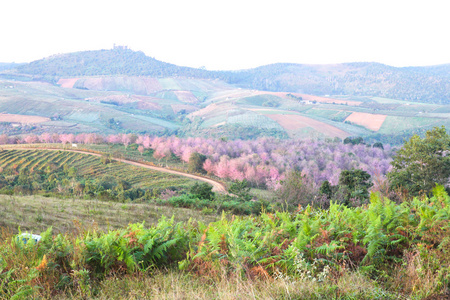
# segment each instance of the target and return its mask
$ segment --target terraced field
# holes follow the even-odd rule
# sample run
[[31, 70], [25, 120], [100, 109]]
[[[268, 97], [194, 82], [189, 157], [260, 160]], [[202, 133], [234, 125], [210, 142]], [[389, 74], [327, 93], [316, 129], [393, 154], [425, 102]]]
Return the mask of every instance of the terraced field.
[[24, 170], [31, 173], [35, 171], [43, 171], [61, 169], [66, 165], [76, 169], [78, 176], [89, 178], [96, 177], [102, 177], [107, 175], [122, 179], [128, 182], [134, 187], [147, 188], [155, 188], [162, 189], [171, 187], [184, 188], [188, 188], [193, 185], [196, 181], [192, 179], [172, 174], [164, 173], [137, 166], [133, 166], [125, 163], [114, 161], [107, 164], [103, 164], [100, 158], [95, 156], [75, 152], [57, 151], [12, 149], [10, 150], [0, 150], [0, 169], [6, 169], [11, 168], [17, 172]]

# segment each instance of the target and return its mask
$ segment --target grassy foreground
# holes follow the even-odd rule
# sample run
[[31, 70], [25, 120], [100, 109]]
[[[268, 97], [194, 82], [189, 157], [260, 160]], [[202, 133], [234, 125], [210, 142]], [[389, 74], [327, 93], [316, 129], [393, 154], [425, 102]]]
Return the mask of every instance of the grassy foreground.
[[53, 233], [59, 233], [68, 234], [89, 228], [104, 231], [120, 229], [131, 223], [140, 223], [145, 222], [148, 226], [156, 224], [161, 216], [174, 216], [175, 222], [186, 222], [191, 218], [207, 223], [214, 221], [219, 217], [214, 215], [204, 214], [194, 210], [169, 206], [162, 206], [146, 203], [122, 203], [118, 202], [80, 199], [75, 197], [71, 199], [46, 197], [34, 195], [30, 196], [0, 195], [0, 227], [8, 228], [12, 233], [17, 233], [19, 229], [23, 232], [39, 233], [46, 230], [49, 226], [53, 226]]
[[[434, 188], [434, 196], [418, 198], [398, 204], [372, 193], [370, 205], [354, 208], [333, 204], [327, 210], [303, 208], [294, 213], [281, 212], [242, 217], [224, 215], [216, 221], [197, 219], [179, 222], [164, 217], [149, 227], [141, 223], [127, 224], [125, 219], [118, 218], [114, 227], [102, 223], [102, 228], [87, 221], [93, 216], [88, 214], [71, 229], [57, 223], [41, 233], [42, 239], [38, 244], [31, 241], [24, 243], [9, 227], [3, 227], [0, 239], [0, 297], [6, 299], [273, 299], [448, 299], [450, 283], [450, 199], [442, 186]], [[37, 197], [17, 197], [14, 201], [6, 196], [5, 217], [13, 210], [24, 211], [18, 203], [35, 202], [32, 206], [39, 207]], [[58, 208], [58, 200], [45, 198], [41, 205]], [[67, 216], [78, 209], [68, 207], [78, 203], [65, 200]], [[32, 212], [23, 224], [30, 229], [37, 225], [34, 221], [27, 225], [27, 220], [35, 219]], [[119, 211], [102, 209], [111, 217]], [[145, 205], [133, 209], [144, 214]], [[38, 223], [53, 222], [43, 216]], [[173, 211], [177, 217], [188, 210]]]

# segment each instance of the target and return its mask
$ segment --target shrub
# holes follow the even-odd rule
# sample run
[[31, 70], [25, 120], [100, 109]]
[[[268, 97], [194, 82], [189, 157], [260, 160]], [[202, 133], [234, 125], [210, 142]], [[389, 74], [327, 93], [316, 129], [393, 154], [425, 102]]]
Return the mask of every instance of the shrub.
[[317, 188], [315, 184], [311, 178], [306, 175], [304, 175], [299, 171], [292, 171], [287, 175], [285, 180], [281, 181], [281, 188], [277, 192], [278, 202], [283, 205], [287, 205], [288, 208], [294, 208], [299, 205], [306, 206], [312, 203], [315, 197], [318, 193]]
[[191, 187], [189, 192], [194, 196], [199, 198], [200, 199], [212, 200], [214, 197], [214, 192], [212, 192], [212, 186], [207, 183], [196, 183]]

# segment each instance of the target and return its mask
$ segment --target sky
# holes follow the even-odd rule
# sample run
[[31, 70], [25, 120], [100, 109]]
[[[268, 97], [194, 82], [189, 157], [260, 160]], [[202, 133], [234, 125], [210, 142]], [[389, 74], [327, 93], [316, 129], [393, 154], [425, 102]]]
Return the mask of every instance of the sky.
[[110, 49], [115, 45], [125, 45], [136, 51], [143, 51], [146, 55], [162, 61], [189, 67], [204, 67], [209, 70], [231, 70], [251, 68], [263, 65], [282, 62], [312, 64], [324, 64], [350, 62], [378, 62], [397, 67], [432, 65], [450, 63], [450, 7], [448, 0], [285, 0], [258, 1], [248, 0], [149, 0], [145, 1], [85, 0], [70, 1], [52, 0], [10, 0], [0, 5], [0, 62], [28, 62], [56, 54], [89, 50]]

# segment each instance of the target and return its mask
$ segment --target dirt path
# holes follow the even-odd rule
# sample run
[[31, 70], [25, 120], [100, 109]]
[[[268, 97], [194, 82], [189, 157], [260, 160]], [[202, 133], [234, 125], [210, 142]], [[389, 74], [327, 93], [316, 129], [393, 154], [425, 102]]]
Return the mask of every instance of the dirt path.
[[[157, 171], [186, 177], [205, 182], [213, 186], [212, 191], [222, 193], [228, 193], [224, 184], [218, 181], [204, 177], [179, 171], [169, 169], [150, 165], [125, 159], [114, 159], [120, 162], [125, 163], [132, 165]], [[52, 148], [36, 147], [23, 147], [11, 145], [2, 145], [3, 148], [15, 149], [22, 150], [26, 150], [35, 149], [53, 151], [59, 151], [74, 152], [79, 153], [101, 157], [102, 155], [97, 153], [93, 153], [88, 151], [69, 149]]]

